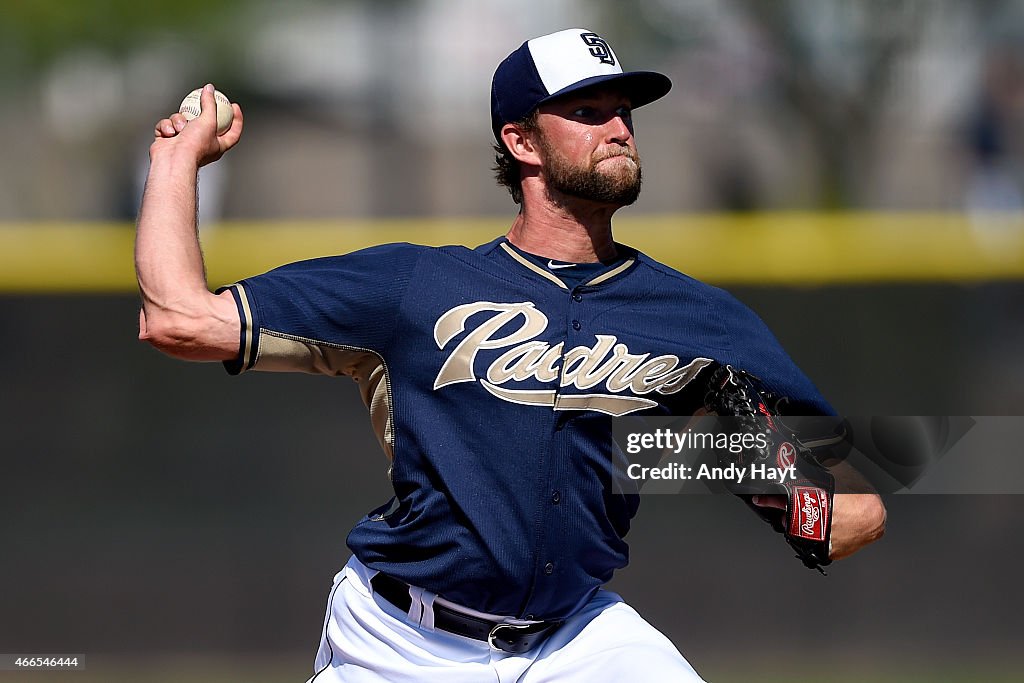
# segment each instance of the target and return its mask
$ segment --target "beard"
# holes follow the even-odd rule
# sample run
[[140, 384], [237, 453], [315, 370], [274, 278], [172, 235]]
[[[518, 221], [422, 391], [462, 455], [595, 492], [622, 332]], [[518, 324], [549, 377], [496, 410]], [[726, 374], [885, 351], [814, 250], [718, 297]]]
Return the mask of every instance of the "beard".
[[[546, 139], [540, 138], [540, 148], [545, 161], [544, 168], [545, 185], [549, 199], [557, 201], [552, 195], [553, 191], [570, 197], [619, 206], [628, 206], [636, 201], [641, 190], [642, 174], [639, 156], [631, 149], [626, 147], [611, 151], [592, 159], [588, 165], [574, 165], [553, 149]], [[620, 156], [631, 160], [635, 163], [618, 161], [598, 167], [602, 160]]]

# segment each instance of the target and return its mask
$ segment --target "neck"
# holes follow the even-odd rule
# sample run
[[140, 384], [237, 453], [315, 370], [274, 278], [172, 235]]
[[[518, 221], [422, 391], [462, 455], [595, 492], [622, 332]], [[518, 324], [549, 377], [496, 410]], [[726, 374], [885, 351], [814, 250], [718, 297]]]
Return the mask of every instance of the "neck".
[[507, 234], [509, 242], [526, 252], [543, 257], [566, 262], [585, 263], [614, 259], [617, 252], [612, 236], [611, 219], [618, 206], [597, 204], [563, 197], [536, 202], [524, 197], [523, 207]]

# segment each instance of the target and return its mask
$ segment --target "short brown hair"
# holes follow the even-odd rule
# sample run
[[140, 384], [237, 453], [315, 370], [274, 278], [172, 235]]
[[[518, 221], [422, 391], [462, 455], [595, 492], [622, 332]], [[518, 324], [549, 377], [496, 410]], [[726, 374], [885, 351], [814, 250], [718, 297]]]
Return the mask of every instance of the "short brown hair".
[[[493, 147], [495, 154], [495, 164], [492, 168], [497, 184], [506, 188], [516, 204], [522, 204], [523, 197], [519, 162], [506, 147], [503, 141], [498, 141]], [[519, 127], [525, 132], [534, 132], [537, 127], [537, 110], [535, 109], [523, 119], [512, 124]]]

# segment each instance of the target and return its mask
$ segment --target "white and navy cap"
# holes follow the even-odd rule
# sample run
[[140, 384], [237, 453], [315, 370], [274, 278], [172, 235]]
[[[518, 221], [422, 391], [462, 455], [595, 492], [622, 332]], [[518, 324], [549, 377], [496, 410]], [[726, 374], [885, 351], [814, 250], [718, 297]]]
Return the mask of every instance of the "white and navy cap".
[[663, 74], [644, 71], [624, 72], [610, 45], [599, 35], [587, 29], [578, 28], [566, 30], [529, 40], [508, 56], [498, 67], [492, 80], [491, 99], [492, 129], [496, 139], [500, 139], [500, 130], [504, 124], [521, 120], [539, 105], [556, 97], [598, 84], [613, 82], [627, 94], [634, 108], [647, 104], [664, 96], [671, 89], [671, 80]]

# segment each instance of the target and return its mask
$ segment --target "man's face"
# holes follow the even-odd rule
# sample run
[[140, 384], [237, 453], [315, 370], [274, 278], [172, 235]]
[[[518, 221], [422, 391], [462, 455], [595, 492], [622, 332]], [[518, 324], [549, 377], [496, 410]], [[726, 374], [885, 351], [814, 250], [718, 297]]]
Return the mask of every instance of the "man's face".
[[537, 120], [538, 146], [543, 162], [542, 173], [549, 196], [554, 192], [571, 197], [617, 206], [629, 205], [636, 201], [641, 188], [641, 165], [633, 135], [630, 103], [628, 98], [613, 89], [592, 89], [541, 105]]

